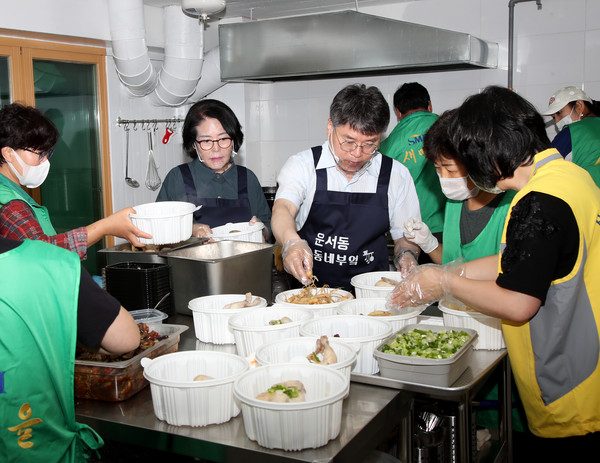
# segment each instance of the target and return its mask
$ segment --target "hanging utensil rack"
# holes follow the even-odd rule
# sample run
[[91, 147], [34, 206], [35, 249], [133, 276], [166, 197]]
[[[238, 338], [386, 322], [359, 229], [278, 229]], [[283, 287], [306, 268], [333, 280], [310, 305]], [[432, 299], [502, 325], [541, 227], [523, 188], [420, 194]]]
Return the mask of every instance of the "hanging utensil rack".
[[127, 128], [131, 127], [132, 130], [138, 130], [138, 128], [144, 131], [156, 130], [159, 124], [165, 124], [167, 128], [171, 128], [173, 129], [180, 123], [184, 122], [184, 119], [178, 118], [152, 119], [123, 119], [119, 116], [117, 119], [117, 126]]

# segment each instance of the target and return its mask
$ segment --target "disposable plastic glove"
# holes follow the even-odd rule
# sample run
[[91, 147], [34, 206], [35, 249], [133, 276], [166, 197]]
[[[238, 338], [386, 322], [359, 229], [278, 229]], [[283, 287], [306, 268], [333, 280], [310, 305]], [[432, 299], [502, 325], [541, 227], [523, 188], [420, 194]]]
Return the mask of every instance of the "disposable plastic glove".
[[396, 268], [400, 273], [401, 278], [405, 278], [412, 270], [418, 266], [417, 257], [414, 251], [408, 250], [404, 250], [394, 256], [394, 264]]
[[312, 252], [306, 241], [301, 239], [293, 239], [288, 241], [283, 245], [282, 252], [282, 257], [285, 270], [293, 276], [304, 285], [307, 285], [311, 283], [313, 258]]
[[409, 241], [417, 245], [426, 253], [430, 253], [438, 247], [439, 243], [426, 224], [415, 217], [413, 217], [404, 223], [404, 237]]
[[[268, 229], [265, 225], [262, 229], [263, 244], [264, 243], [266, 243], [269, 238], [269, 231]], [[254, 216], [249, 220], [249, 225], [259, 224], [263, 224], [263, 223], [260, 219], [255, 216]]]
[[399, 310], [408, 307], [412, 307], [423, 304], [428, 304], [441, 299], [451, 294], [451, 280], [456, 276], [464, 276], [464, 259], [460, 258], [445, 265], [428, 264], [419, 266], [412, 271], [405, 280], [401, 281], [390, 294], [386, 297], [386, 308], [389, 310]]

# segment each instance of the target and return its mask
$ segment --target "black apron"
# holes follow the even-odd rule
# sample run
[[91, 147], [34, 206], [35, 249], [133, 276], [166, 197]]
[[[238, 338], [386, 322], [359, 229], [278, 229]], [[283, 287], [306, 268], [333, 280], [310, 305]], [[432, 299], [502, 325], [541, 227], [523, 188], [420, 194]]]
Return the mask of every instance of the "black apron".
[[186, 163], [178, 166], [181, 172], [186, 192], [187, 201], [197, 205], [201, 205], [203, 207], [194, 213], [194, 223], [201, 223], [206, 224], [212, 228], [223, 225], [227, 223], [246, 222], [252, 218], [251, 208], [248, 195], [247, 180], [247, 170], [245, 167], [236, 165], [238, 176], [238, 199], [210, 198], [198, 198], [197, 193], [190, 166]]
[[340, 287], [349, 291], [353, 290], [350, 281], [353, 276], [362, 273], [389, 269], [389, 262], [386, 233], [390, 228], [388, 205], [388, 189], [392, 166], [392, 159], [382, 155], [382, 163], [378, 179], [377, 189], [375, 193], [350, 193], [327, 190], [327, 169], [316, 169], [322, 150], [322, 146], [312, 148], [317, 181], [315, 195], [306, 222], [298, 233], [309, 245], [313, 252], [313, 273], [318, 279], [320, 285], [327, 284], [331, 287]]

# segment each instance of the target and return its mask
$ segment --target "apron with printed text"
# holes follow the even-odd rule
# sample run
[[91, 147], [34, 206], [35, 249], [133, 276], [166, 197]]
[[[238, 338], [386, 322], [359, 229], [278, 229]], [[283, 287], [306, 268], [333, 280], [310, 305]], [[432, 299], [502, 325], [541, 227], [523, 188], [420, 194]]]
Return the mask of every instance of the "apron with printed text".
[[351, 292], [350, 280], [354, 275], [374, 271], [389, 270], [389, 265], [386, 234], [390, 227], [388, 208], [388, 189], [393, 159], [383, 156], [376, 193], [341, 192], [328, 190], [326, 169], [316, 169], [322, 150], [320, 146], [312, 148], [317, 181], [315, 195], [306, 221], [298, 234], [308, 242], [313, 252], [313, 273], [318, 279], [320, 285], [327, 284], [331, 287], [340, 287]]

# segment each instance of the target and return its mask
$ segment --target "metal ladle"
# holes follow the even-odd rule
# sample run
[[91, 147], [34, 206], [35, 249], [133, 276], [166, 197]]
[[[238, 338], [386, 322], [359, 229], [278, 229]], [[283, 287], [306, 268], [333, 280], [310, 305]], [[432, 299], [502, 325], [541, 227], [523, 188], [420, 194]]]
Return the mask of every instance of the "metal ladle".
[[125, 180], [127, 184], [128, 185], [133, 188], [137, 188], [140, 186], [138, 181], [129, 177], [128, 172], [129, 147], [129, 127], [125, 126], [126, 140], [126, 165]]

